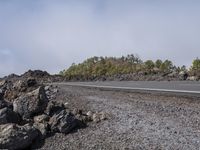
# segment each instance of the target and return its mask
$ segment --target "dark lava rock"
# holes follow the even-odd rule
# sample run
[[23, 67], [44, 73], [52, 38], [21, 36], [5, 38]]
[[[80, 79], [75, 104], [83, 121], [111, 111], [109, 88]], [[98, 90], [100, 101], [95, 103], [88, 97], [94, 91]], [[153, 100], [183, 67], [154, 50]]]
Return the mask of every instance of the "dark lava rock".
[[40, 137], [43, 139], [45, 138], [50, 130], [49, 124], [47, 123], [41, 123], [37, 122], [32, 125], [37, 129], [38, 129]]
[[0, 109], [0, 124], [15, 123], [19, 123], [20, 119], [19, 115], [10, 109], [6, 107], [2, 109]]
[[51, 117], [49, 123], [51, 127], [51, 131], [56, 132], [66, 133], [66, 134], [71, 132], [72, 130], [80, 128], [82, 125], [83, 127], [83, 123], [77, 119], [76, 118], [72, 113], [65, 111], [67, 110], [63, 110], [58, 114], [56, 114]]
[[42, 114], [46, 108], [48, 101], [47, 97], [46, 96], [45, 91], [43, 86], [42, 86], [37, 89], [33, 91], [21, 96], [14, 101], [13, 103], [13, 107], [14, 111], [20, 114], [23, 118], [28, 119], [29, 119], [36, 115]]
[[7, 106], [7, 102], [0, 98], [0, 109], [1, 109]]
[[56, 101], [50, 101], [48, 104], [48, 105], [45, 112], [47, 115], [52, 116], [52, 115], [60, 113], [61, 111], [65, 109], [65, 107], [63, 103], [60, 103]]
[[0, 89], [0, 100], [3, 99], [3, 90]]
[[37, 85], [37, 83], [36, 79], [32, 78], [28, 78], [26, 82], [27, 86], [30, 87]]
[[38, 78], [42, 77], [46, 77], [51, 75], [45, 71], [37, 70], [31, 71], [33, 70], [29, 70], [22, 75], [20, 76], [24, 77], [28, 77], [26, 78], [31, 77], [37, 78], [40, 77]]
[[37, 138], [38, 134], [39, 133], [37, 129], [32, 126], [28, 125], [30, 124], [23, 125], [25, 126], [21, 126], [14, 124], [7, 124], [3, 125], [0, 125], [0, 148], [2, 149], [15, 150], [20, 149], [24, 149], [30, 146], [35, 139]]
[[9, 75], [4, 77], [3, 79], [9, 80], [14, 79], [18, 79], [19, 77], [20, 76], [15, 74], [11, 74]]

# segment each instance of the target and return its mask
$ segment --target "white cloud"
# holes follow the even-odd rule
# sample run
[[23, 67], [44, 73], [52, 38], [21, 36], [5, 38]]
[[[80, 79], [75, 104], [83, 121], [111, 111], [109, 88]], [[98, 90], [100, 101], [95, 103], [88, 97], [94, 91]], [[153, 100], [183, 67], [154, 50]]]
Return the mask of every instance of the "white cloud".
[[142, 58], [147, 59], [166, 58], [171, 59], [178, 64], [184, 64], [188, 65], [199, 53], [200, 43], [200, 32], [199, 28], [200, 24], [199, 16], [200, 12], [200, 4], [197, 0], [193, 3], [182, 1], [166, 1], [162, 3], [158, 2], [149, 3], [145, 0], [141, 2], [125, 0], [124, 2], [111, 0], [107, 1], [102, 0], [101, 2], [97, 0], [93, 1], [34, 1], [30, 2], [22, 0], [16, 2], [12, 1], [6, 2], [0, 2], [0, 76], [13, 72], [21, 73], [28, 69], [43, 69], [52, 73], [56, 73], [70, 65], [74, 62], [79, 62], [90, 56], [99, 55], [118, 56], [130, 53], [138, 53]]

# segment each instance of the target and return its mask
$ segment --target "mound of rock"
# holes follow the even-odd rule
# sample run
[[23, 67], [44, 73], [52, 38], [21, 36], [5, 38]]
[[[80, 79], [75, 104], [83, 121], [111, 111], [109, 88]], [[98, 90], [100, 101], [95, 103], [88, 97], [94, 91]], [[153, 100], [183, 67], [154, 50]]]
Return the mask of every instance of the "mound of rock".
[[51, 75], [49, 73], [45, 71], [37, 70], [31, 71], [33, 70], [28, 70], [28, 71], [21, 75], [22, 76], [26, 78], [30, 77], [37, 78], [41, 78], [48, 77]]
[[29, 72], [24, 74], [29, 77], [22, 80], [18, 80], [12, 81], [4, 80], [0, 82], [0, 149], [7, 149], [11, 150], [28, 148], [33, 144], [36, 139], [45, 139], [49, 135], [56, 132], [61, 133], [67, 134], [80, 128], [85, 127], [87, 123], [91, 121], [96, 122], [103, 120], [104, 116], [102, 113], [92, 113], [84, 114], [82, 110], [69, 108], [62, 103], [56, 101], [56, 97], [59, 92], [58, 88], [54, 86], [49, 85], [45, 86], [37, 81], [37, 79], [30, 77], [31, 76], [47, 76], [47, 74], [39, 71], [40, 72]]
[[2, 78], [0, 78], [0, 88], [1, 86], [1, 82], [3, 81], [10, 82], [10, 81], [14, 83], [15, 82], [21, 80], [21, 81], [28, 80], [27, 84], [29, 85], [27, 86], [31, 86], [36, 83], [35, 82], [34, 80], [30, 80], [32, 79], [36, 79], [38, 83], [42, 83], [40, 84], [54, 82], [59, 82], [64, 80], [64, 77], [60, 75], [50, 75], [48, 72], [39, 70], [28, 70], [28, 71], [21, 75], [17, 75], [13, 74], [6, 76]]
[[48, 82], [54, 82], [63, 81], [63, 77], [59, 75], [51, 75], [47, 72], [45, 71], [37, 70], [31, 71], [33, 70], [28, 70], [28, 71], [21, 75], [20, 77], [23, 78], [31, 78], [29, 77], [37, 79], [37, 81], [41, 83]]

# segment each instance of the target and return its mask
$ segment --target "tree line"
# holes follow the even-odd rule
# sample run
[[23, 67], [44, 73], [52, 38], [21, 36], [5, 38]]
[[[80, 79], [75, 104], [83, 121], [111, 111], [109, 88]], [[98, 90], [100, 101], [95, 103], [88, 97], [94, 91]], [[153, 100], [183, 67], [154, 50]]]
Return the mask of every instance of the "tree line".
[[142, 61], [138, 55], [130, 54], [130, 55], [119, 57], [96, 57], [89, 58], [81, 63], [77, 64], [73, 63], [69, 68], [64, 70], [60, 72], [60, 74], [70, 79], [77, 77], [83, 78], [86, 79], [94, 78], [104, 76], [109, 76], [125, 74], [130, 74], [134, 73], [145, 72], [145, 74], [156, 74], [176, 72], [187, 72], [194, 76], [199, 75], [200, 75], [200, 59], [198, 58], [194, 59], [190, 68], [188, 70], [185, 65], [181, 66], [178, 66], [174, 65], [172, 61], [168, 60], [169, 59], [162, 61], [164, 60], [159, 59], [155, 61], [150, 60]]

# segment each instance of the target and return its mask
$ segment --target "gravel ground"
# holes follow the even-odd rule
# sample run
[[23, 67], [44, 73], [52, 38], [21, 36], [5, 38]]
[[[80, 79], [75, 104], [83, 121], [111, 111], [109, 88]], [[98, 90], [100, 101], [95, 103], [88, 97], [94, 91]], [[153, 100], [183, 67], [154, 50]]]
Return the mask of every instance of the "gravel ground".
[[60, 93], [57, 99], [64, 102], [68, 102], [69, 108], [79, 108], [86, 112], [90, 110], [96, 112], [102, 111], [108, 113], [108, 119], [99, 123], [89, 123], [87, 127], [67, 135], [61, 134], [56, 134], [47, 138], [40, 148], [33, 147], [33, 149], [54, 150], [58, 150], [71, 149], [75, 150], [79, 149], [86, 150], [105, 150], [130, 150], [157, 150], [161, 149], [172, 150], [200, 150], [200, 98], [196, 97], [188, 97], [178, 96], [162, 95], [147, 93], [146, 94], [114, 91], [105, 91], [97, 89], [90, 89], [77, 87], [63, 86], [59, 85]]

